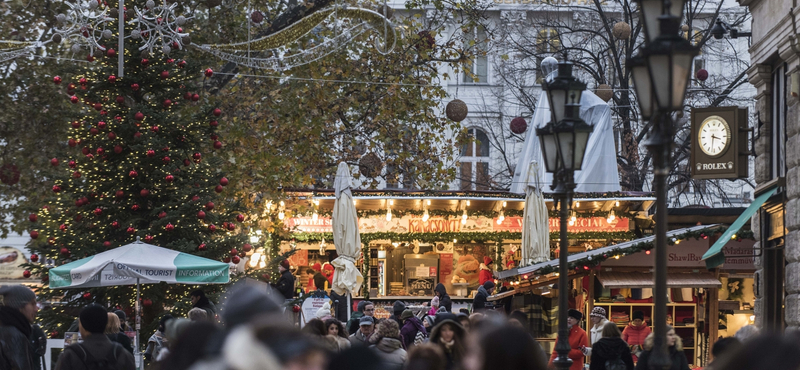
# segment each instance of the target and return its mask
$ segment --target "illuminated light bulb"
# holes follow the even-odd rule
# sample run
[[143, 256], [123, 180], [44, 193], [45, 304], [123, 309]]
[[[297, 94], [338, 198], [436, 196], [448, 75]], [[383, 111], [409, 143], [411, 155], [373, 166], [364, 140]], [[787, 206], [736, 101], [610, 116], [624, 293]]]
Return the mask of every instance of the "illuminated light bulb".
[[315, 206], [319, 206], [319, 202], [320, 203], [318, 199], [316, 199], [312, 201]]
[[615, 201], [615, 207], [619, 207], [619, 201], [617, 201], [619, 200]]
[[318, 219], [318, 215], [315, 211], [312, 215], [312, 219], [313, 221], [317, 221]]
[[502, 206], [505, 208], [507, 205], [507, 201], [503, 201]]
[[620, 257], [621, 256], [617, 255], [613, 257], [616, 259], [619, 259]]
[[679, 239], [675, 241], [676, 246], [678, 244], [680, 244], [681, 240]]
[[613, 221], [615, 218], [615, 214], [613, 210], [611, 210], [609, 214], [608, 218]]
[[387, 222], [392, 220], [392, 216], [391, 209], [387, 209], [386, 218], [386, 220]]
[[576, 208], [580, 207], [580, 202], [578, 201], [575, 202], [575, 206]]
[[285, 213], [282, 211], [281, 210], [278, 214], [278, 216], [279, 220], [283, 220], [285, 217]]
[[353, 205], [355, 206], [357, 202], [356, 200], [353, 200]]
[[575, 222], [574, 220], [569, 220], [568, 225], [569, 226], [574, 226]]
[[577, 220], [576, 214], [573, 212], [570, 219], [570, 222], [574, 224]]
[[504, 213], [505, 212], [501, 211], [498, 218], [497, 223], [499, 226], [503, 222], [505, 218], [504, 215]]
[[457, 239], [453, 239], [453, 243], [457, 243]]
[[423, 222], [427, 222], [430, 217], [429, 214], [428, 210], [426, 209], [423, 214], [422, 219]]
[[466, 200], [466, 206], [470, 206], [471, 203], [470, 200]]
[[735, 235], [734, 233], [731, 237], [732, 240], [735, 240], [737, 237], [736, 233]]
[[467, 211], [465, 210], [464, 210], [461, 221], [462, 225], [466, 225], [468, 217]]
[[389, 200], [389, 205], [392, 206], [394, 205], [394, 200], [392, 199]]
[[651, 254], [651, 251], [650, 250], [646, 250], [645, 252], [647, 255]]
[[429, 199], [426, 201], [428, 206], [432, 205], [431, 204], [431, 200]]

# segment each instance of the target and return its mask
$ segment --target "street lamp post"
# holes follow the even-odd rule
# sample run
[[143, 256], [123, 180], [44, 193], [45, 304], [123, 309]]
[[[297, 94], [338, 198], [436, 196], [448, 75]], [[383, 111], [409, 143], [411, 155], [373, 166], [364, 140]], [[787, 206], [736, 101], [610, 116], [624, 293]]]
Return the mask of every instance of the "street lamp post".
[[[644, 145], [653, 153], [654, 179], [654, 189], [656, 193], [655, 256], [654, 277], [654, 347], [648, 362], [649, 368], [654, 370], [667, 369], [672, 364], [667, 351], [666, 333], [667, 275], [667, 190], [666, 184], [671, 162], [671, 145], [673, 141], [674, 125], [671, 112], [682, 110], [685, 95], [689, 80], [692, 61], [699, 51], [689, 41], [679, 36], [679, 30], [684, 4], [683, 0], [639, 0], [639, 9], [646, 34], [645, 45], [639, 54], [628, 61], [643, 118], [651, 122], [651, 130]], [[655, 34], [656, 28], [660, 33]]]
[[571, 349], [568, 340], [567, 316], [568, 298], [566, 293], [568, 284], [568, 255], [567, 220], [575, 187], [574, 172], [581, 169], [584, 155], [593, 126], [586, 124], [580, 117], [580, 98], [587, 85], [572, 77], [572, 64], [566, 62], [558, 64], [558, 75], [551, 81], [543, 84], [548, 96], [552, 119], [545, 127], [538, 128], [536, 132], [539, 139], [547, 172], [554, 173], [552, 189], [559, 208], [560, 224], [559, 269], [559, 302], [558, 337], [555, 349], [558, 355], [553, 364], [560, 370], [568, 370], [572, 364], [572, 360], [567, 356]]

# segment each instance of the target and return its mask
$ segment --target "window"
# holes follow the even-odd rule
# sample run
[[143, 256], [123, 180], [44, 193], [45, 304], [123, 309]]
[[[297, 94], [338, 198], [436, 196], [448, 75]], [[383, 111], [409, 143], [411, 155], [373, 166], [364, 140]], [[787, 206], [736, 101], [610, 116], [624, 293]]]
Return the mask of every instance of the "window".
[[694, 58], [692, 77], [692, 81], [694, 84], [698, 84], [702, 81], [699, 81], [697, 72], [702, 69], [705, 69], [705, 59], [699, 57], [695, 59]]
[[772, 72], [771, 116], [770, 149], [770, 170], [771, 178], [784, 177], [786, 173], [786, 155], [785, 151], [786, 135], [785, 125], [786, 115], [786, 87], [787, 81], [785, 73], [786, 69], [786, 65], [782, 64]]
[[484, 29], [478, 27], [465, 34], [464, 49], [472, 49], [475, 54], [473, 58], [464, 65], [464, 70], [462, 82], [467, 83], [488, 83], [488, 38]]
[[460, 190], [489, 190], [490, 181], [489, 170], [489, 156], [490, 146], [488, 137], [484, 131], [474, 128], [468, 130], [469, 137], [475, 140], [462, 146], [460, 151], [461, 161], [459, 166], [460, 174]]
[[557, 30], [548, 28], [540, 30], [537, 36], [536, 45], [536, 49], [539, 56], [537, 59], [536, 69], [537, 73], [536, 78], [536, 83], [541, 84], [545, 76], [541, 68], [541, 61], [548, 55], [541, 55], [544, 54], [553, 54], [558, 52], [561, 46], [561, 42]]

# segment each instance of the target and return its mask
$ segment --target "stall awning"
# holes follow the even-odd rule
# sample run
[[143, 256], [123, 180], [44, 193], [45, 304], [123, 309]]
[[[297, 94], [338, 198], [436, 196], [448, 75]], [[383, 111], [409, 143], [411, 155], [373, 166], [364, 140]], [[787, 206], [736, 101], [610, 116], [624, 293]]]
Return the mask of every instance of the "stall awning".
[[[629, 272], [606, 272], [600, 271], [597, 276], [603, 287], [611, 289], [628, 288], [653, 288], [653, 273]], [[707, 273], [667, 273], [667, 288], [717, 288], [721, 287], [720, 281], [713, 276], [715, 275]]]
[[[617, 254], [617, 250], [629, 248], [641, 243], [653, 242], [656, 236], [650, 236], [621, 243], [570, 255], [568, 258], [569, 263], [580, 260], [604, 254]], [[503, 279], [525, 274], [531, 274], [545, 267], [556, 267], [559, 263], [558, 259], [553, 260], [540, 263], [529, 266], [506, 270], [498, 273], [499, 278]], [[691, 232], [696, 232], [702, 230], [716, 227], [718, 225], [702, 225], [692, 227], [673, 230], [667, 232], [667, 238]]]
[[721, 265], [725, 262], [725, 256], [722, 249], [741, 228], [766, 201], [769, 198], [776, 193], [777, 189], [776, 187], [758, 196], [743, 212], [719, 238], [703, 256], [702, 258], [705, 262], [708, 269], [714, 268]]

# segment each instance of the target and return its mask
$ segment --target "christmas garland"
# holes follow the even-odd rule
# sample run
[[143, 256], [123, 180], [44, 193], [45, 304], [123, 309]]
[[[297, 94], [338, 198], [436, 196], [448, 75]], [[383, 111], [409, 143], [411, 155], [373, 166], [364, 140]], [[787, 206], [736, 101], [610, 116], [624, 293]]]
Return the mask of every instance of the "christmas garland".
[[[455, 240], [459, 243], [467, 243], [471, 242], [482, 243], [492, 242], [501, 243], [506, 240], [522, 240], [522, 232], [498, 231], [500, 232], [439, 232], [433, 233], [415, 232], [405, 233], [387, 232], [365, 233], [360, 234], [362, 243], [366, 245], [375, 240], [389, 240], [401, 242], [408, 242], [417, 241], [426, 243], [449, 242]], [[568, 233], [568, 239], [573, 240], [628, 240], [634, 237], [634, 233], [628, 232], [574, 232]], [[282, 240], [293, 240], [299, 242], [318, 242], [322, 240], [332, 240], [332, 233], [299, 232], [290, 234]], [[558, 240], [560, 236], [559, 232], [553, 230], [550, 234], [550, 240]]]
[[[432, 217], [447, 217], [455, 218], [463, 216], [463, 211], [429, 209], [428, 214]], [[606, 218], [610, 215], [611, 211], [573, 211], [574, 216], [578, 218], [592, 218], [597, 217]], [[500, 216], [500, 211], [486, 210], [480, 210], [476, 211], [468, 211], [468, 217], [475, 217], [496, 218]], [[364, 218], [380, 216], [386, 216], [386, 210], [382, 209], [358, 210], [357, 212], [359, 217]], [[416, 216], [420, 216], [424, 215], [425, 211], [412, 209], [402, 210], [397, 210], [393, 209], [392, 213], [394, 217], [402, 217], [407, 215]], [[503, 213], [505, 217], [523, 217], [524, 210], [512, 209], [504, 209]], [[636, 212], [631, 212], [614, 211], [616, 217], [632, 220], [636, 219]], [[332, 217], [332, 211], [317, 212], [318, 217]], [[558, 210], [549, 210], [549, 217], [556, 218], [560, 216]], [[312, 217], [313, 212], [308, 212], [294, 214], [298, 217]]]
[[[504, 192], [481, 192], [469, 191], [465, 192], [457, 191], [435, 191], [431, 190], [421, 191], [367, 191], [353, 190], [352, 195], [360, 199], [369, 198], [445, 198], [449, 197], [460, 198], [479, 198], [514, 199], [525, 200], [525, 194], [520, 194]], [[607, 192], [590, 192], [588, 193], [575, 193], [572, 199], [615, 199], [635, 197], [648, 197], [653, 195], [651, 193]], [[323, 191], [286, 189], [287, 192], [295, 193], [304, 192], [310, 192], [313, 198], [322, 197], [328, 197], [332, 196], [333, 190]], [[545, 199], [552, 199], [554, 194], [545, 192], [543, 194]]]

